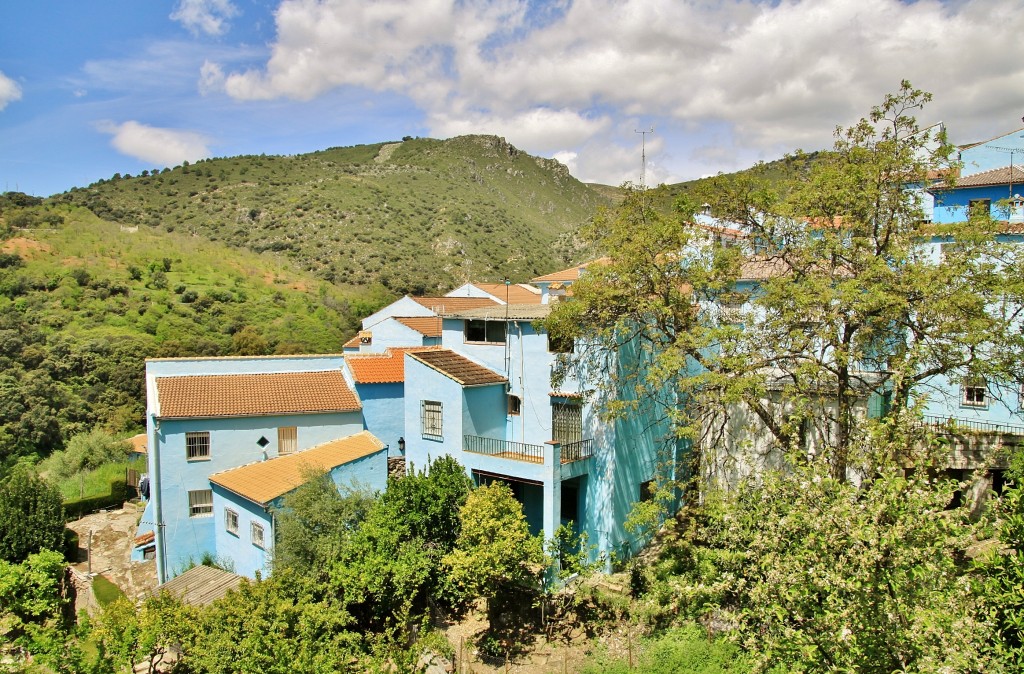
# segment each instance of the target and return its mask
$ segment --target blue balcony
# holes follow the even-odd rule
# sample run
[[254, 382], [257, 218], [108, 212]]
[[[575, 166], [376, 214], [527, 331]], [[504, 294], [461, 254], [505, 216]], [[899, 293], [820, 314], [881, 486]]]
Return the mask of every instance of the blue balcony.
[[[537, 445], [471, 435], [464, 435], [463, 451], [500, 458], [539, 464], [544, 463], [545, 453], [551, 445]], [[560, 464], [566, 464], [590, 458], [593, 452], [593, 442], [590, 438], [576, 442], [560, 445]]]

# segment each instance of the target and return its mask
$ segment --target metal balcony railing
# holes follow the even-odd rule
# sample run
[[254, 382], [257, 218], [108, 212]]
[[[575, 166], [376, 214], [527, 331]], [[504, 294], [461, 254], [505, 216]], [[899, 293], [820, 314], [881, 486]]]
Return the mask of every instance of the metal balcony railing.
[[923, 415], [922, 420], [923, 424], [938, 431], [953, 432], [965, 432], [999, 434], [1019, 436], [1024, 436], [1024, 426], [987, 422], [960, 418]]
[[593, 453], [593, 439], [585, 439], [580, 441], [565, 444], [561, 446], [561, 462], [564, 464], [586, 459], [591, 457]]
[[[534, 463], [543, 463], [544, 459], [545, 446], [503, 440], [472, 435], [464, 435], [463, 449], [468, 452]], [[593, 452], [593, 440], [587, 439], [567, 444], [561, 446], [561, 464], [569, 463], [589, 458]]]
[[463, 449], [468, 452], [534, 463], [544, 463], [544, 446], [502, 440], [471, 435], [464, 435]]

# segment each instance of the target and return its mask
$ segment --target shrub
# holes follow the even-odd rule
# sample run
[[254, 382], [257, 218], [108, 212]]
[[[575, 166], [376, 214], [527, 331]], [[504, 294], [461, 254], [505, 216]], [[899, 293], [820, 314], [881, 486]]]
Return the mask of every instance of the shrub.
[[61, 550], [64, 539], [64, 519], [60, 494], [55, 487], [42, 478], [29, 466], [17, 465], [0, 485], [0, 559], [15, 563], [19, 563], [31, 555], [42, 550]]

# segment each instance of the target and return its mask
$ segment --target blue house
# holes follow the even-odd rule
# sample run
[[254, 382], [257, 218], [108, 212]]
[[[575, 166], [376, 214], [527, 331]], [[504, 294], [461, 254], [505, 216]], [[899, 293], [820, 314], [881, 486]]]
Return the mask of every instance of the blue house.
[[372, 492], [383, 491], [387, 481], [387, 447], [368, 431], [362, 431], [353, 435], [324, 443], [315, 447], [212, 474], [209, 479], [213, 495], [213, 522], [216, 556], [233, 561], [235, 573], [251, 577], [259, 573], [267, 575], [274, 543], [275, 511], [281, 507], [283, 497], [306, 482], [311, 472], [326, 472], [339, 488], [367, 489]]
[[[571, 350], [574, 345], [551, 342], [539, 323], [552, 309], [546, 304], [510, 304], [444, 313], [441, 350], [405, 352], [405, 393], [406, 457], [415, 466], [426, 466], [441, 454], [455, 457], [478, 485], [497, 480], [507, 483], [521, 502], [531, 531], [551, 538], [559, 526], [571, 522], [576, 532], [585, 532], [596, 556], [616, 553], [620, 559], [636, 551], [644, 541], [643, 533], [625, 531], [625, 521], [636, 502], [649, 497], [657, 469], [673, 470], [678, 461], [676, 440], [654, 415], [646, 418], [642, 409], [629, 421], [606, 422], [599, 417], [604, 401], [587, 396], [576, 381], [568, 381], [558, 390], [552, 388], [552, 370], [560, 354]], [[629, 366], [628, 354], [622, 354], [623, 366]], [[670, 462], [664, 462], [666, 446]]]
[[[421, 347], [390, 347], [383, 353], [346, 354], [345, 362], [355, 384], [355, 390], [361, 402], [364, 422], [367, 429], [387, 443], [390, 458], [404, 457], [406, 431], [404, 411], [405, 381], [405, 353], [439, 349], [440, 345]], [[440, 341], [440, 318], [426, 318], [438, 325], [438, 341]]]
[[[149, 529], [155, 532], [158, 580], [164, 582], [207, 553], [216, 556], [237, 548], [218, 548], [218, 534], [225, 524], [210, 477], [245, 465], [295, 454], [364, 432], [361, 404], [346, 378], [342, 356], [313, 356], [153, 359], [146, 362], [148, 459], [152, 494], [139, 532]], [[257, 555], [236, 560], [239, 568], [256, 569]], [[386, 476], [369, 486], [382, 489]], [[380, 459], [386, 466], [386, 451], [380, 451]]]

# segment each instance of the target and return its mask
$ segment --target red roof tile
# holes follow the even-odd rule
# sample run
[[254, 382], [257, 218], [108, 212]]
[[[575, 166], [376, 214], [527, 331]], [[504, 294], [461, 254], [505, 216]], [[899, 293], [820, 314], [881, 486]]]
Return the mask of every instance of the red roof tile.
[[603, 257], [572, 267], [532, 279], [532, 282], [570, 282], [578, 280], [581, 271], [586, 269], [589, 265], [598, 264], [603, 264], [609, 261], [609, 257]]
[[385, 353], [369, 354], [353, 354], [345, 358], [357, 384], [404, 383], [404, 353], [441, 349], [435, 345], [430, 347], [391, 347]]
[[264, 505], [304, 484], [311, 471], [326, 471], [377, 452], [385, 447], [384, 443], [366, 430], [350, 436], [325, 443], [309, 449], [213, 474], [208, 478], [211, 482], [258, 504]]
[[346, 383], [340, 370], [281, 373], [172, 376], [156, 378], [160, 418], [201, 418], [354, 411], [361, 409], [359, 401]]
[[394, 317], [398, 322], [413, 330], [418, 332], [427, 337], [441, 337], [441, 320], [437, 317]]
[[439, 349], [431, 351], [410, 352], [410, 357], [437, 371], [465, 387], [488, 385], [508, 382], [505, 377], [454, 352], [446, 349]]
[[460, 311], [466, 309], [495, 305], [498, 303], [489, 298], [463, 297], [412, 297], [410, 298], [422, 306], [436, 313], [443, 313], [449, 311]]

